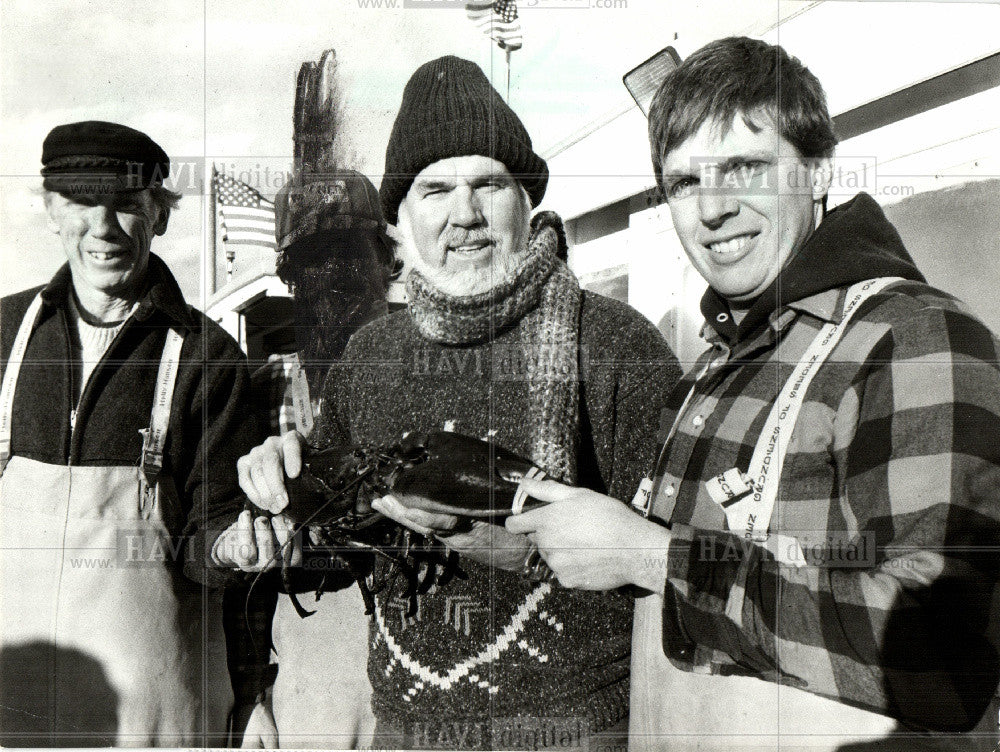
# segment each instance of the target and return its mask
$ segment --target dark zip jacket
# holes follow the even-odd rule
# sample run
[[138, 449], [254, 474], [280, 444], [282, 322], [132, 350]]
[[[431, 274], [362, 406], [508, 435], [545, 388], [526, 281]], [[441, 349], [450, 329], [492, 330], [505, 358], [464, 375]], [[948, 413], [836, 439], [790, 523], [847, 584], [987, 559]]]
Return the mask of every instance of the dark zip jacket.
[[81, 364], [71, 356], [67, 303], [72, 283], [68, 265], [62, 267], [47, 285], [0, 299], [0, 366], [4, 371], [17, 331], [30, 303], [41, 289], [43, 301], [20, 371], [12, 409], [12, 455], [58, 465], [123, 466], [140, 464], [142, 441], [139, 430], [149, 426], [155, 384], [167, 330], [173, 327], [185, 336], [174, 390], [163, 470], [175, 480], [184, 518], [168, 522], [175, 535], [186, 535], [183, 551], [184, 571], [195, 579], [216, 586], [231, 582], [236, 576], [220, 569], [207, 568], [205, 552], [226, 522], [235, 518], [245, 502], [237, 480], [236, 460], [264, 439], [250, 405], [250, 382], [246, 360], [235, 341], [218, 325], [184, 302], [179, 286], [162, 260], [151, 254], [147, 274], [147, 286], [139, 304], [92, 373], [78, 403], [74, 406], [75, 387], [81, 377]]

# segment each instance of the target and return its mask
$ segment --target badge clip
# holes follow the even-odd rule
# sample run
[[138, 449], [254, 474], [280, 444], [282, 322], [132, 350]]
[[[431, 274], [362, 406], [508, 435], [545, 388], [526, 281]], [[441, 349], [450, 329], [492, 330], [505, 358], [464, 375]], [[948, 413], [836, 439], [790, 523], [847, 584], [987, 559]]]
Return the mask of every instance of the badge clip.
[[742, 497], [752, 490], [752, 486], [747, 481], [744, 474], [739, 469], [734, 467], [705, 482], [705, 487], [712, 500], [721, 507], [726, 507], [734, 501]]

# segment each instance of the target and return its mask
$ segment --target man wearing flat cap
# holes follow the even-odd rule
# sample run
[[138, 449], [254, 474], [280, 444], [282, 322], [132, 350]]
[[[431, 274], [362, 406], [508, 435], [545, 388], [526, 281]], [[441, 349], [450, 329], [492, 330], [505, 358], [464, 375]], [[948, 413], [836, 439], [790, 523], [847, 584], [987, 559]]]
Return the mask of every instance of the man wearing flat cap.
[[232, 694], [226, 670], [219, 592], [184, 578], [186, 574], [214, 586], [227, 584], [226, 570], [207, 570], [204, 542], [216, 519], [230, 520], [244, 504], [235, 476], [235, 459], [260, 439], [249, 403], [249, 373], [239, 347], [217, 325], [186, 304], [166, 264], [149, 251], [154, 237], [163, 234], [180, 196], [162, 185], [171, 168], [167, 154], [144, 133], [116, 123], [90, 121], [56, 126], [45, 139], [42, 152], [44, 198], [49, 227], [59, 238], [68, 261], [47, 285], [0, 300], [3, 378], [0, 399], [0, 570], [2, 637], [3, 744], [14, 745], [216, 746], [224, 742]]
[[[408, 81], [389, 142], [380, 197], [387, 220], [396, 224], [411, 271], [407, 281], [408, 307], [368, 324], [353, 336], [340, 363], [331, 368], [324, 390], [325, 406], [310, 443], [392, 443], [404, 432], [447, 428], [476, 437], [491, 437], [496, 444], [529, 458], [548, 475], [629, 499], [654, 451], [643, 432], [654, 432], [666, 394], [679, 375], [678, 365], [655, 327], [627, 306], [584, 290], [557, 255], [558, 233], [549, 221], [530, 233], [530, 210], [543, 199], [549, 174], [522, 123], [474, 63], [448, 56], [421, 66]], [[623, 732], [627, 714], [631, 599], [624, 594], [571, 592], [550, 581], [534, 582], [520, 571], [531, 553], [526, 539], [506, 534], [502, 527], [478, 522], [471, 530], [454, 528], [456, 519], [405, 509], [388, 496], [376, 503], [384, 513], [439, 537], [460, 552], [467, 579], [452, 581], [418, 597], [416, 616], [407, 618], [406, 600], [387, 590], [379, 594], [372, 622], [369, 663], [378, 745], [426, 748], [528, 748], [593, 744], [599, 734]], [[299, 474], [301, 436], [290, 432], [263, 445], [241, 460], [241, 484], [253, 503], [275, 512], [287, 503], [281, 477]]]

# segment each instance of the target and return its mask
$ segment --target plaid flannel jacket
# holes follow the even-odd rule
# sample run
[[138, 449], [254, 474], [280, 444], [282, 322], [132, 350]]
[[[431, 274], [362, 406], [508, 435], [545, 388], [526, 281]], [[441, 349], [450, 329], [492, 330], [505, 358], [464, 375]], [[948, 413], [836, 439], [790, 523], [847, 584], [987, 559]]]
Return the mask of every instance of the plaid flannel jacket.
[[[680, 669], [747, 674], [788, 684], [932, 729], [970, 728], [981, 716], [999, 681], [996, 651], [985, 635], [1000, 554], [1000, 376], [997, 341], [955, 299], [918, 281], [896, 283], [866, 302], [810, 386], [789, 444], [770, 530], [797, 537], [810, 563], [802, 568], [779, 564], [770, 553], [727, 531], [724, 513], [706, 492], [705, 481], [733, 467], [746, 471], [767, 414], [794, 366], [823, 323], [839, 320], [847, 284], [777, 308], [763, 325], [731, 347], [706, 324], [711, 347], [679, 385], [663, 418], [669, 427], [706, 358], [717, 362], [700, 382], [654, 477], [652, 516], [672, 526], [664, 607], [664, 651]], [[726, 608], [741, 566], [747, 567], [742, 613], [727, 616]]]
[[272, 355], [267, 362], [254, 373], [252, 378], [255, 391], [259, 396], [268, 411], [269, 420], [268, 424], [270, 434], [280, 436], [291, 430], [296, 430], [294, 407], [290, 380], [292, 369], [299, 365], [298, 353]]

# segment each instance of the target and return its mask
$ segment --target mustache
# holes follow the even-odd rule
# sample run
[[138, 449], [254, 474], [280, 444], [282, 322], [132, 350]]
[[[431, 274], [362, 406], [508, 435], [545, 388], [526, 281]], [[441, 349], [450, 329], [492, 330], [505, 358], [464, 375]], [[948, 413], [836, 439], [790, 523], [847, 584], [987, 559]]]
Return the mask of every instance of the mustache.
[[487, 230], [479, 229], [471, 230], [451, 230], [442, 236], [441, 241], [441, 247], [445, 248], [458, 246], [485, 241], [495, 245], [497, 244], [497, 240], [493, 234]]

